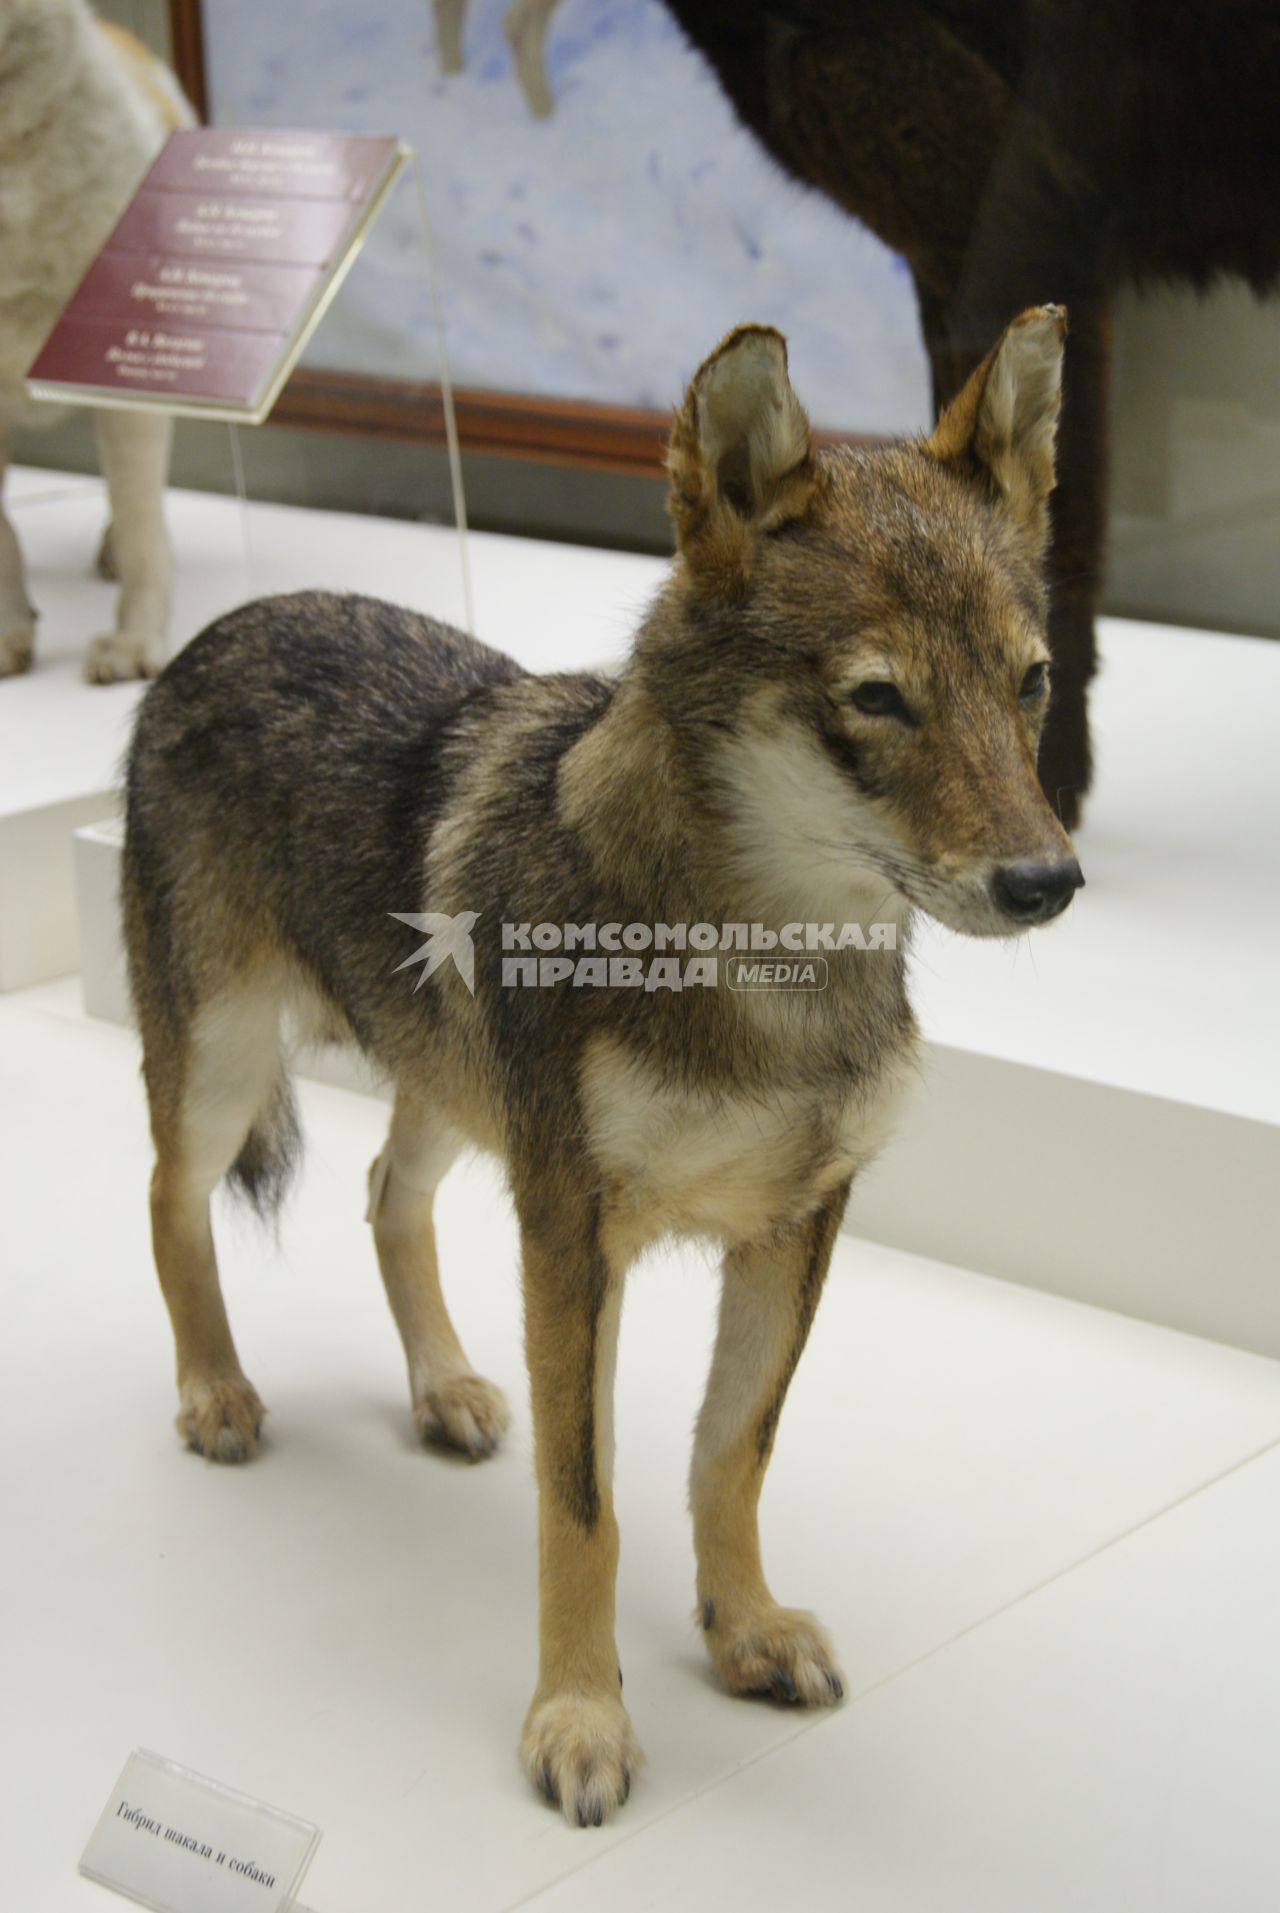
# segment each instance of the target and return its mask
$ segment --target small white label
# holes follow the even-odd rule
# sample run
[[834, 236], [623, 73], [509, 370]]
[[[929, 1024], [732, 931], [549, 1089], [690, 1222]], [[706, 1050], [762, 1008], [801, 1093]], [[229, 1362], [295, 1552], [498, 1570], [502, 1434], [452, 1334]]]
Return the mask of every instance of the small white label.
[[319, 1841], [319, 1828], [153, 1754], [138, 1750], [129, 1758], [80, 1860], [80, 1872], [160, 1913], [287, 1913]]

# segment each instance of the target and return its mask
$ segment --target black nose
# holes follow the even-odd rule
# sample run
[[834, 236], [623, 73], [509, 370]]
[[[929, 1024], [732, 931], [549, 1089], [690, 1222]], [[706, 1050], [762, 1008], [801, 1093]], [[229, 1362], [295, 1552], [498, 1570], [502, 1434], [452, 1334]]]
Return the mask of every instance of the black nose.
[[992, 880], [992, 890], [999, 907], [1010, 917], [1027, 924], [1048, 921], [1062, 912], [1084, 880], [1079, 864], [1073, 856], [1055, 862], [1021, 861], [997, 869]]

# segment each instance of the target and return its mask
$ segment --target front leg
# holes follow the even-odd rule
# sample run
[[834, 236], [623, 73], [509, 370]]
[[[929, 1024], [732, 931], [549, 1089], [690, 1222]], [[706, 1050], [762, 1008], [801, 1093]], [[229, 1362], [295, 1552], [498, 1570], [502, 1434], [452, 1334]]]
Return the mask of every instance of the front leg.
[[817, 1307], [848, 1192], [847, 1182], [805, 1221], [776, 1236], [736, 1247], [725, 1257], [718, 1331], [706, 1394], [696, 1429], [691, 1484], [700, 1621], [713, 1664], [730, 1693], [770, 1695], [789, 1702], [829, 1705], [843, 1697], [843, 1684], [825, 1633], [810, 1613], [781, 1607], [770, 1593], [762, 1568], [758, 1527], [758, 1502], [783, 1402]]
[[102, 410], [94, 414], [100, 461], [107, 487], [111, 514], [109, 555], [120, 582], [115, 631], [92, 640], [86, 659], [85, 675], [92, 683], [155, 676], [165, 663], [172, 563], [163, 513], [163, 497], [172, 440], [172, 420], [161, 414]]
[[618, 1532], [612, 1505], [613, 1387], [623, 1270], [606, 1253], [598, 1200], [584, 1193], [540, 1190], [516, 1196], [521, 1219], [527, 1360], [531, 1384], [539, 1505], [539, 1676], [520, 1742], [520, 1758], [531, 1780], [578, 1826], [597, 1825], [626, 1798], [641, 1753], [621, 1698], [621, 1677], [614, 1633]]

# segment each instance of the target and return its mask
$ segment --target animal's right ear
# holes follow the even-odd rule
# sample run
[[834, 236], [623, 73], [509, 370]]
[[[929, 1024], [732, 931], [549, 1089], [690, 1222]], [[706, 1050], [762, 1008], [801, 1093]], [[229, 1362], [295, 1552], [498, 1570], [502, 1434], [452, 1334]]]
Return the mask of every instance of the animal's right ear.
[[968, 465], [984, 472], [1003, 497], [1018, 524], [1041, 542], [1047, 531], [1046, 503], [1055, 483], [1054, 444], [1061, 397], [1062, 362], [1067, 318], [1061, 306], [1048, 305], [1025, 311], [1011, 323], [944, 412], [923, 449], [945, 463]]
[[756, 537], [804, 515], [817, 485], [809, 422], [788, 380], [785, 339], [774, 328], [744, 325], [730, 334], [696, 372], [675, 423], [666, 459], [671, 485], [667, 507], [675, 523], [677, 546], [695, 578], [711, 590], [731, 594], [745, 583]]

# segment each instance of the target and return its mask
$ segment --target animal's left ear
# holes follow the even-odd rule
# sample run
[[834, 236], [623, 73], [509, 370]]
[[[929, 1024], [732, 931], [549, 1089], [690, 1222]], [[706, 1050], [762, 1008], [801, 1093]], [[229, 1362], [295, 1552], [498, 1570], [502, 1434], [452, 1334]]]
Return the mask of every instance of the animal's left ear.
[[730, 588], [744, 580], [754, 538], [805, 514], [817, 481], [808, 419], [789, 382], [785, 340], [774, 328], [744, 325], [730, 334], [696, 372], [675, 423], [666, 459], [672, 486], [667, 505], [675, 524], [678, 548], [689, 564], [708, 581]]
[[1045, 507], [1055, 482], [1054, 441], [1060, 404], [1063, 348], [1066, 334], [1066, 314], [1061, 306], [1047, 305], [1025, 311], [1008, 326], [998, 342], [943, 413], [924, 450], [944, 462], [974, 464], [987, 472], [1019, 523], [1043, 537], [1046, 528]]

